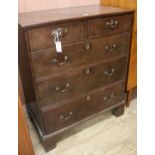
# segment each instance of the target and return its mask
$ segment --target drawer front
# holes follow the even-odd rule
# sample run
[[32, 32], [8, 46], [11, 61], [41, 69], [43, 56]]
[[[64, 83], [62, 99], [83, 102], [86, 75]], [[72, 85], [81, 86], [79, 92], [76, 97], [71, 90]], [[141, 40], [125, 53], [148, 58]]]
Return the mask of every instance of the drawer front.
[[95, 66], [91, 66], [84, 68], [79, 71], [75, 75], [67, 77], [65, 74], [60, 77], [59, 77], [42, 82], [37, 83], [37, 86], [39, 98], [41, 106], [47, 105], [49, 104], [53, 104], [59, 101], [62, 101], [87, 92], [95, 89], [103, 87], [108, 84], [121, 80], [125, 78], [126, 60], [126, 58], [122, 58], [106, 63], [100, 64]]
[[122, 32], [126, 31], [130, 31], [132, 23], [132, 19], [133, 15], [132, 14], [130, 15], [116, 16], [105, 18], [99, 18], [90, 20], [89, 23], [90, 38], [95, 38], [109, 35]]
[[105, 89], [99, 90], [92, 94], [85, 95], [81, 98], [74, 101], [71, 101], [60, 106], [54, 107], [50, 109], [44, 110], [42, 110], [44, 122], [45, 126], [46, 134], [49, 134], [50, 133], [68, 126], [81, 120], [91, 115], [101, 111], [109, 107], [121, 102], [123, 100], [125, 100], [125, 96], [126, 96], [124, 92], [125, 88], [125, 84], [123, 82], [122, 84], [112, 87]]
[[56, 49], [50, 49], [44, 50], [40, 52], [36, 52], [32, 53], [32, 61], [34, 68], [36, 78], [40, 78], [51, 74], [59, 74], [64, 72], [65, 71], [73, 72], [73, 70], [75, 70], [83, 65], [89, 64], [93, 64], [100, 61], [105, 61], [105, 60], [113, 58], [117, 56], [120, 56], [129, 52], [129, 44], [130, 34], [128, 33], [123, 33], [121, 34], [112, 36], [104, 38], [99, 39], [95, 39], [91, 41], [88, 43], [83, 43], [75, 45], [63, 47], [63, 51], [61, 54], [57, 54], [55, 50]]
[[43, 49], [50, 48], [55, 46], [54, 39], [54, 32], [59, 31], [61, 31], [59, 38], [62, 42], [63, 45], [86, 40], [87, 36], [87, 26], [85, 21], [80, 21], [82, 22], [64, 23], [66, 24], [53, 25], [46, 27], [39, 28], [33, 29], [28, 32], [29, 42], [31, 50], [31, 51]]

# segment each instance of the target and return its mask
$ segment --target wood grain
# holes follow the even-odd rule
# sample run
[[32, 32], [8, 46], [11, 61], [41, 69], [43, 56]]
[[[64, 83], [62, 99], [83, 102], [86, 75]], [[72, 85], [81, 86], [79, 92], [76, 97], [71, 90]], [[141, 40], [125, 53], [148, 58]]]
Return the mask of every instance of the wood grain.
[[[47, 110], [43, 112], [43, 116], [45, 124], [46, 134], [50, 134], [51, 132], [56, 131], [70, 125], [96, 113], [101, 111], [109, 107], [117, 104], [124, 100], [126, 100], [126, 96], [124, 92], [124, 83], [121, 83], [118, 85], [119, 84], [97, 91], [94, 93], [88, 95], [84, 95], [83, 97], [78, 99], [75, 101], [68, 102], [60, 106], [55, 107], [50, 109], [48, 108], [46, 108]], [[120, 114], [118, 110], [116, 113], [116, 114]]]
[[[90, 20], [89, 21], [90, 37], [91, 39], [99, 37], [104, 37], [109, 35], [113, 35], [119, 33], [130, 31], [132, 26], [132, 19], [133, 15], [131, 14], [126, 14], [128, 15], [118, 16], [114, 16], [103, 18], [97, 18]], [[108, 26], [107, 25], [108, 21], [109, 22], [111, 21], [115, 21], [119, 23], [116, 26], [116, 28], [112, 28]]]
[[67, 23], [52, 25], [45, 27], [33, 29], [28, 31], [28, 35], [30, 42], [31, 51], [54, 47], [55, 47], [54, 38], [53, 34], [51, 33], [59, 28], [62, 28], [64, 31], [64, 29], [68, 31], [63, 33], [61, 38], [62, 42], [62, 45], [74, 43], [84, 41], [87, 39], [87, 25], [86, 21], [82, 21], [84, 22], [75, 22]]
[[[72, 73], [73, 71], [78, 69], [79, 67], [94, 64], [97, 62], [101, 62], [109, 60], [113, 58], [118, 57], [125, 55], [128, 55], [129, 51], [129, 47], [130, 33], [126, 32], [126, 33], [119, 34], [111, 36], [109, 36], [105, 38], [100, 38], [88, 41], [89, 43], [90, 48], [88, 51], [86, 48], [87, 43], [80, 43], [70, 46], [65, 46], [61, 49], [64, 51], [60, 54], [57, 54], [55, 48], [51, 48], [47, 49], [37, 52], [32, 52], [31, 56], [32, 58], [32, 62], [35, 73], [36, 80], [42, 78], [51, 74], [57, 74], [62, 73], [65, 71]], [[59, 65], [59, 64], [64, 62], [64, 57], [67, 55], [68, 59], [63, 65]], [[55, 63], [51, 62], [55, 59], [56, 59], [60, 62], [59, 63]], [[112, 47], [114, 43], [117, 47], [116, 48], [112, 48]], [[105, 47], [110, 47], [106, 50]]]
[[43, 25], [51, 23], [55, 23], [57, 22], [64, 21], [62, 22], [69, 20], [86, 19], [89, 17], [103, 16], [124, 14], [131, 13], [134, 11], [131, 9], [126, 9], [111, 7], [95, 5], [92, 5], [90, 6], [77, 7], [58, 9], [53, 10], [37, 11], [39, 12], [23, 13], [19, 14], [19, 22], [20, 26], [25, 27], [33, 27], [37, 25]]
[[[24, 113], [22, 107], [24, 103], [21, 102], [24, 101], [23, 97], [24, 95], [22, 94], [23, 92], [21, 82], [19, 83], [20, 87], [20, 95], [19, 93], [18, 100], [18, 155], [34, 155], [34, 151], [32, 146], [32, 142], [31, 142], [28, 130], [26, 121]], [[21, 95], [23, 96], [19, 96]]]
[[101, 0], [101, 5], [105, 5], [110, 6], [126, 8], [134, 9], [135, 10], [134, 23], [133, 33], [132, 40], [131, 52], [130, 56], [130, 60], [128, 76], [127, 89], [128, 91], [136, 87], [137, 85], [137, 0]]
[[[64, 73], [64, 72], [58, 76], [54, 78], [50, 78], [49, 80], [45, 80], [36, 84], [37, 86], [38, 93], [39, 99], [39, 103], [42, 107], [43, 106], [51, 104], [55, 104], [58, 102], [65, 102], [72, 98], [76, 98], [79, 97], [84, 94], [98, 89], [109, 85], [113, 83], [118, 81], [125, 80], [126, 61], [126, 57], [123, 57], [113, 61], [109, 61], [108, 63], [103, 63], [93, 66], [85, 68], [79, 70], [75, 70], [73, 75], [73, 71], [71, 76], [67, 74], [69, 73]], [[64, 92], [58, 91], [57, 92], [56, 87], [60, 87], [60, 91], [66, 88], [67, 82], [70, 86]], [[106, 71], [111, 73], [112, 69], [116, 70], [109, 76], [104, 73]], [[85, 70], [88, 68], [90, 69], [90, 73], [89, 74], [85, 74]]]
[[[103, 105], [103, 111], [114, 110], [114, 115], [119, 116], [123, 114], [126, 100], [126, 96], [122, 100], [115, 104], [109, 105], [108, 107], [102, 104], [98, 104], [95, 101], [94, 113], [92, 114], [85, 106], [87, 99], [85, 102], [85, 97], [90, 94], [97, 97], [96, 101], [104, 101], [103, 94], [97, 95], [96, 92], [109, 87], [114, 87], [112, 90], [116, 87], [113, 85], [117, 82], [123, 82], [123, 88], [125, 88], [126, 78], [127, 72], [128, 52], [130, 48], [129, 46], [130, 39], [126, 36], [126, 47], [123, 55], [118, 54], [111, 58], [98, 61], [97, 59], [88, 64], [88, 57], [86, 57], [85, 61], [76, 68], [72, 67], [72, 71], [67, 68], [60, 72], [56, 71], [56, 73], [50, 70], [45, 74], [36, 79], [35, 68], [31, 57], [36, 53], [41, 53], [45, 48], [54, 49], [52, 46], [49, 48], [49, 44], [45, 45], [46, 41], [41, 44], [45, 37], [48, 41], [48, 36], [51, 36], [50, 28], [60, 24], [69, 26], [68, 35], [68, 41], [64, 42], [63, 47], [70, 47], [74, 45], [91, 42], [93, 42], [97, 39], [104, 39], [111, 42], [107, 47], [102, 49], [101, 45], [99, 50], [101, 54], [105, 49], [110, 52], [118, 46], [113, 44], [111, 41], [116, 39], [115, 35], [128, 33], [131, 37], [131, 30], [133, 14], [133, 9], [124, 9], [111, 7], [95, 6], [87, 6], [81, 7], [54, 10], [42, 11], [31, 13], [19, 14], [19, 24], [22, 28], [23, 32], [25, 35], [25, 43], [26, 51], [22, 50], [19, 52], [26, 52], [29, 59], [25, 64], [22, 63], [23, 57], [20, 56], [21, 60], [19, 64], [23, 66], [28, 65], [31, 69], [29, 73], [32, 76], [34, 89], [36, 101], [30, 104], [29, 112], [32, 120], [36, 127], [46, 151], [54, 148], [56, 143], [62, 138], [66, 136], [71, 130], [80, 127], [81, 123], [99, 115]], [[74, 121], [67, 125], [62, 125], [65, 123], [59, 123], [59, 115], [64, 115], [60, 118], [65, 118], [67, 121], [70, 117], [70, 110], [74, 111], [75, 113]], [[74, 28], [76, 25], [70, 25], [74, 22], [80, 22], [81, 24], [77, 24], [82, 28], [79, 28], [79, 32]], [[108, 101], [110, 99], [114, 96], [110, 94], [105, 94], [109, 91], [104, 92]], [[86, 37], [79, 35], [82, 29], [85, 31]], [[83, 22], [87, 24], [84, 30], [84, 26], [80, 26]], [[38, 38], [42, 40], [38, 45], [36, 43]], [[125, 89], [118, 92], [125, 95]], [[39, 30], [42, 29], [41, 33], [37, 32], [34, 33], [35, 30]], [[41, 64], [45, 67], [47, 62], [45, 61]], [[43, 112], [47, 107], [47, 112], [44, 116]], [[27, 74], [22, 74], [27, 81]], [[103, 31], [103, 25], [105, 28], [105, 24], [107, 29]], [[55, 125], [57, 129], [55, 129], [50, 125]], [[28, 35], [30, 31], [34, 34]], [[67, 42], [74, 41], [70, 44]], [[88, 55], [92, 54], [87, 51]], [[97, 48], [94, 48], [94, 53]], [[50, 27], [49, 30], [45, 28]], [[80, 111], [82, 114], [78, 115]], [[38, 121], [34, 118], [37, 117]], [[94, 43], [95, 46], [98, 43]], [[53, 120], [54, 117], [57, 120]], [[99, 43], [103, 44], [103, 42]], [[54, 107], [58, 106], [58, 108]]]
[[[83, 126], [87, 126], [87, 128], [86, 129], [81, 131], [82, 132], [75, 133], [71, 136], [58, 143], [56, 148], [55, 149], [48, 152], [48, 155], [62, 155], [62, 151], [64, 155], [130, 155], [137, 155], [136, 150], [136, 116], [136, 100], [132, 100], [133, 104], [131, 104], [130, 108], [125, 109], [125, 114], [118, 118], [114, 117], [110, 112], [107, 112], [95, 118], [90, 120], [86, 123], [83, 123]], [[34, 147], [35, 155], [47, 155], [36, 134], [36, 131], [32, 128], [30, 128], [30, 135], [34, 144]], [[32, 124], [28, 118], [28, 123], [30, 127], [32, 126]]]

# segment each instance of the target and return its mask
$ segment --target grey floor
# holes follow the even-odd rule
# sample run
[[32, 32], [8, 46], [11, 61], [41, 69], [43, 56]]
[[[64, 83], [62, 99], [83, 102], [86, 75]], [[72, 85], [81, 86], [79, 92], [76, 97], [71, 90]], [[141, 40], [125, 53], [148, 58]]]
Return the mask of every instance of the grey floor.
[[[133, 100], [130, 107], [125, 109], [125, 114], [122, 116], [117, 118], [110, 113], [112, 112], [107, 112], [103, 114], [96, 118], [95, 119], [97, 123], [96, 123], [73, 135], [57, 143], [57, 147], [53, 150], [47, 153], [45, 153], [43, 148], [39, 141], [38, 136], [27, 114], [26, 115], [27, 122], [30, 134], [31, 139], [34, 147], [35, 153], [35, 155], [90, 155], [136, 155], [136, 134], [137, 106], [137, 99]], [[90, 123], [95, 120], [92, 120], [88, 123]]]

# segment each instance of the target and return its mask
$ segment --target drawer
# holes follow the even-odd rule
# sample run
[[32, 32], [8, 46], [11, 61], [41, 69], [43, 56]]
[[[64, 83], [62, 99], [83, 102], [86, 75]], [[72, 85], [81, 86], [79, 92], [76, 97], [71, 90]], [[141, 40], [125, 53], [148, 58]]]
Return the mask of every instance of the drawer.
[[129, 51], [130, 35], [129, 33], [123, 33], [121, 34], [120, 34], [103, 38], [91, 40], [89, 43], [82, 43], [70, 46], [67, 46], [63, 47], [63, 51], [61, 54], [57, 54], [55, 50], [56, 49], [47, 49], [40, 52], [33, 52], [32, 55], [32, 60], [33, 66], [35, 73], [35, 75], [37, 79], [41, 78], [45, 76], [64, 73], [65, 71], [70, 72], [72, 72], [83, 65], [89, 64], [93, 64], [100, 61], [104, 61], [112, 58], [121, 56], [125, 54], [128, 54]]
[[90, 38], [94, 38], [110, 35], [126, 31], [130, 31], [131, 28], [133, 15], [131, 14], [127, 15], [117, 16], [102, 18], [98, 18], [90, 20], [89, 19], [89, 24]]
[[45, 81], [39, 82], [37, 84], [37, 88], [39, 97], [40, 105], [42, 106], [50, 104], [53, 104], [60, 101], [63, 101], [76, 96], [95, 89], [100, 88], [112, 83], [123, 79], [123, 81], [126, 76], [125, 77], [126, 63], [126, 57], [118, 59], [117, 60], [108, 62], [109, 63], [104, 63], [93, 66], [89, 66], [85, 68], [81, 68], [79, 71], [75, 70], [76, 74], [69, 76], [65, 75], [65, 74], [60, 77], [53, 78]]
[[43, 49], [50, 48], [55, 46], [54, 41], [54, 37], [52, 33], [57, 30], [59, 30], [61, 31], [60, 40], [61, 40], [63, 45], [72, 43], [79, 42], [86, 40], [87, 36], [87, 26], [85, 21], [83, 21], [79, 22], [65, 23], [63, 24], [53, 25], [46, 27], [37, 28], [29, 30], [28, 33], [29, 42], [31, 51]]
[[68, 126], [96, 113], [106, 109], [116, 104], [121, 102], [121, 101], [126, 99], [126, 96], [124, 92], [125, 88], [125, 83], [121, 83], [121, 84], [110, 87], [105, 89], [101, 89], [91, 94], [83, 95], [83, 97], [79, 98], [80, 99], [70, 101], [58, 106], [52, 107], [47, 108], [47, 107], [42, 109], [43, 118], [46, 132], [46, 134], [50, 134], [48, 133], [53, 132]]

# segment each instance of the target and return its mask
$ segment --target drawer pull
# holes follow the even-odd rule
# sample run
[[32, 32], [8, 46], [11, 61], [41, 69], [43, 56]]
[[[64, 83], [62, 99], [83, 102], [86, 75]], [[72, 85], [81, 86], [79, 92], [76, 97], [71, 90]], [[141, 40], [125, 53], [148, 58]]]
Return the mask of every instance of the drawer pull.
[[58, 118], [65, 120], [66, 120], [70, 119], [73, 113], [72, 114], [72, 110], [68, 115], [69, 116], [64, 117], [66, 116], [60, 115], [60, 117]]
[[90, 48], [90, 44], [88, 43], [86, 43], [86, 50], [89, 50]]
[[86, 100], [89, 101], [91, 100], [91, 96], [89, 94], [87, 97], [86, 95]]
[[63, 93], [67, 91], [70, 86], [68, 82], [65, 87], [66, 88], [62, 88], [59, 86], [56, 87], [56, 91]]
[[85, 70], [85, 74], [88, 75], [90, 74], [90, 68], [86, 68]]
[[60, 41], [60, 37], [61, 37], [63, 33], [67, 33], [68, 31], [68, 29], [66, 28], [58, 28], [52, 31], [52, 35], [54, 36], [54, 41]]
[[104, 71], [104, 74], [108, 76], [109, 77], [111, 77], [115, 71], [115, 69], [113, 67], [110, 71], [108, 70]]
[[104, 99], [104, 101], [110, 102], [114, 97], [114, 96], [113, 92], [109, 97], [105, 96]]
[[111, 29], [112, 29], [116, 28], [119, 22], [116, 20], [110, 19], [110, 20], [106, 22], [106, 26]]
[[117, 45], [116, 44], [112, 44], [112, 46], [111, 47], [107, 46], [105, 46], [105, 50], [108, 52], [112, 52], [116, 49]]
[[62, 62], [58, 62], [60, 61], [55, 58], [52, 59], [52, 61], [53, 63], [59, 65], [57, 66], [62, 66], [66, 64], [68, 61], [68, 56], [64, 56], [63, 61]]

